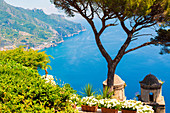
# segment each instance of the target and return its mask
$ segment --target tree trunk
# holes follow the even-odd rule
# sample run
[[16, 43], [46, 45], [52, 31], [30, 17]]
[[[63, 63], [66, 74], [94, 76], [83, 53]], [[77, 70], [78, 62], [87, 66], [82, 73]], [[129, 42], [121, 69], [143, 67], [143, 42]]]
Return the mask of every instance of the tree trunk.
[[108, 66], [107, 80], [107, 85], [109, 89], [109, 92], [112, 92], [113, 91], [114, 83], [114, 78], [115, 70], [116, 69], [112, 68], [112, 66]]
[[125, 55], [125, 51], [129, 44], [130, 44], [131, 40], [132, 34], [130, 34], [125, 42], [120, 49], [118, 53], [114, 59], [111, 63], [108, 63], [108, 68], [107, 81], [107, 85], [109, 89], [110, 87], [109, 92], [112, 92], [114, 89], [113, 90], [114, 86], [114, 76], [116, 68], [118, 64], [121, 60], [124, 55]]
[[102, 55], [105, 59], [107, 61], [108, 67], [107, 81], [107, 85], [109, 89], [109, 92], [112, 92], [113, 91], [114, 83], [114, 76], [116, 68], [118, 64], [124, 55], [125, 53], [125, 51], [129, 44], [130, 44], [133, 33], [128, 30], [124, 24], [124, 21], [122, 22], [121, 23], [122, 28], [125, 30], [128, 36], [125, 42], [120, 49], [118, 53], [114, 59], [113, 61], [112, 59], [108, 52], [107, 52], [102, 44], [101, 39], [100, 41], [100, 37], [102, 33], [105, 29], [106, 28], [105, 23], [105, 21], [102, 21], [103, 25], [103, 26], [99, 32], [100, 33], [98, 33], [94, 24], [92, 20], [90, 20], [87, 18], [85, 19], [88, 21], [92, 28], [95, 36], [95, 40], [98, 47]]
[[114, 62], [110, 65], [108, 65], [108, 69], [107, 78], [107, 85], [109, 89], [109, 92], [112, 92], [114, 88], [114, 76], [115, 72], [118, 62]]
[[47, 73], [48, 75], [47, 69], [46, 67], [45, 70], [45, 78], [47, 78]]

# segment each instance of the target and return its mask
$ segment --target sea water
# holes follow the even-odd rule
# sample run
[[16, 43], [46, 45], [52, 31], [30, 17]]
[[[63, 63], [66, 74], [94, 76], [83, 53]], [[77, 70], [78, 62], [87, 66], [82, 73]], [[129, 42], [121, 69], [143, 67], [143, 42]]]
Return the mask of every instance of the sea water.
[[[52, 70], [48, 69], [49, 74], [55, 77], [65, 83], [69, 83], [80, 95], [80, 92], [85, 85], [89, 83], [93, 85], [95, 91], [99, 93], [99, 89], [102, 89], [102, 83], [107, 77], [107, 64], [105, 60], [102, 56], [96, 45], [93, 33], [90, 27], [87, 22], [82, 21], [82, 24], [86, 27], [87, 31], [80, 33], [81, 34], [68, 38], [64, 38], [65, 42], [60, 44], [55, 47], [44, 49], [48, 55], [52, 55], [53, 59], [51, 58], [51, 64]], [[116, 74], [120, 76], [126, 83], [125, 94], [128, 99], [132, 99], [135, 97], [136, 93], [140, 93], [140, 86], [139, 82], [143, 80], [146, 75], [151, 73], [164, 82], [163, 86], [162, 84], [163, 96], [165, 97], [166, 107], [166, 112], [170, 111], [170, 97], [169, 99], [170, 91], [170, 61], [170, 55], [164, 54], [166, 55], [159, 55], [160, 47], [151, 45], [134, 51], [129, 53], [124, 56], [118, 65], [116, 70]], [[104, 46], [111, 56], [114, 58], [122, 44], [124, 43], [126, 36], [125, 32], [123, 30], [120, 26], [115, 26], [117, 27], [112, 27], [108, 29], [102, 34], [101, 39]], [[133, 41], [129, 48], [145, 43], [143, 42], [149, 41], [151, 36], [144, 36], [139, 38], [139, 40]], [[154, 29], [150, 28], [148, 29], [142, 30], [142, 35], [147, 33], [151, 34], [156, 35]], [[41, 70], [39, 72], [42, 76], [45, 72]], [[101, 26], [96, 23], [96, 24], [99, 28]]]

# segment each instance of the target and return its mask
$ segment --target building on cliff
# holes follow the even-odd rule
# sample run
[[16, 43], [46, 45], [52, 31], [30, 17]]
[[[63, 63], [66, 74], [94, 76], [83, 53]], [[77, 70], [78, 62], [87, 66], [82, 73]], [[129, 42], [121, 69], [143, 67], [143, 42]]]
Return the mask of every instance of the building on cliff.
[[165, 113], [165, 101], [163, 96], [162, 95], [162, 86], [163, 82], [159, 81], [154, 75], [150, 74], [149, 74], [143, 79], [144, 80], [140, 82], [141, 94], [138, 99], [144, 103], [145, 104], [153, 106], [153, 108], [155, 112], [156, 113]]

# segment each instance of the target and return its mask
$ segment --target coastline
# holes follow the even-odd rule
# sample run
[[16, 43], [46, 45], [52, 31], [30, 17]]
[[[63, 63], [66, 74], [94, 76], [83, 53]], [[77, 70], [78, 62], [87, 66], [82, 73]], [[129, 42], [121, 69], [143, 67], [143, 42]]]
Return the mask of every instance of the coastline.
[[[80, 30], [75, 33], [64, 36], [63, 37], [61, 41], [53, 43], [49, 42], [51, 43], [43, 42], [43, 44], [39, 45], [36, 47], [30, 47], [30, 49], [37, 50], [41, 50], [46, 48], [55, 47], [59, 44], [64, 42], [64, 39], [63, 38], [73, 37], [74, 35], [78, 35], [78, 34], [87, 30], [88, 29], [84, 29]], [[14, 45], [10, 45], [12, 46], [5, 46], [0, 48], [0, 51], [4, 51], [13, 49], [18, 48]], [[28, 45], [27, 44], [26, 50], [29, 49]]]
[[[41, 45], [37, 48], [30, 48], [36, 50], [41, 50], [47, 48], [54, 47], [58, 46], [56, 45], [64, 42], [64, 39], [63, 39], [60, 41], [55, 43], [51, 43], [46, 46], [45, 45]], [[87, 30], [88, 29], [83, 29], [78, 31], [77, 32], [77, 33], [70, 34], [66, 36], [62, 37], [64, 38], [73, 37], [74, 35], [78, 35], [78, 34]]]
[[71, 37], [75, 35], [77, 35], [82, 32], [86, 31], [88, 29], [84, 29], [77, 31], [77, 33], [75, 33], [64, 36], [64, 38]]

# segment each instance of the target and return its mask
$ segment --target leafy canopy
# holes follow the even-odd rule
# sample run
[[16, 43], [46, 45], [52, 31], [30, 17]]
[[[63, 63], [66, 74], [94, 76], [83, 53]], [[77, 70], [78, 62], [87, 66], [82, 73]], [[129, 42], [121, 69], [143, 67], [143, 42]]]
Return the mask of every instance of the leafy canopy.
[[163, 46], [160, 52], [160, 54], [164, 54], [168, 53], [169, 55], [170, 51], [170, 47], [169, 49], [170, 45], [170, 29], [165, 29], [159, 28], [161, 29], [157, 30], [157, 34], [159, 35], [153, 38], [150, 39], [153, 41], [158, 43], [155, 45], [159, 45]]
[[[170, 2], [167, 0], [51, 0], [52, 4], [53, 2], [57, 8], [60, 8], [64, 10], [66, 14], [67, 14], [70, 16], [74, 16], [74, 13], [78, 13], [83, 14], [92, 12], [90, 13], [92, 14], [96, 13], [98, 17], [100, 12], [100, 14], [110, 15], [110, 16], [114, 15], [116, 19], [117, 18], [116, 14], [121, 15], [127, 18], [131, 18], [133, 16], [154, 16], [153, 18], [157, 16], [159, 15], [157, 14], [162, 14], [162, 16], [164, 15], [169, 16], [170, 5], [169, 7]], [[92, 16], [94, 15], [89, 15], [89, 17]], [[161, 17], [156, 17], [159, 18]], [[88, 11], [90, 12], [87, 12]]]
[[[141, 29], [156, 25], [159, 22], [164, 22], [169, 23], [170, 17], [170, 1], [168, 0], [51, 0], [52, 4], [53, 2], [57, 8], [59, 8], [63, 9], [68, 16], [74, 16], [76, 12], [77, 13], [78, 13], [88, 21], [92, 28], [96, 36], [100, 36], [105, 29], [110, 26], [114, 26], [118, 24], [117, 20], [118, 21], [119, 21], [123, 29], [127, 34], [127, 35], [131, 37], [127, 40], [131, 40], [128, 44], [133, 40], [139, 39], [135, 37], [141, 36], [137, 34]], [[102, 28], [97, 31], [94, 23], [93, 20], [96, 16], [97, 17], [101, 20], [102, 26]], [[107, 19], [108, 20], [114, 20], [109, 24], [106, 23]], [[124, 21], [129, 20], [130, 27], [126, 27], [128, 26], [126, 22]], [[157, 42], [152, 42], [148, 44], [145, 45], [153, 44], [154, 43], [155, 44]], [[130, 34], [134, 35], [133, 36], [132, 38], [129, 34]], [[103, 48], [98, 48], [102, 51]], [[105, 57], [106, 59], [106, 55], [102, 55]]]
[[37, 67], [44, 69], [49, 66], [46, 64], [50, 62], [49, 58], [50, 56], [44, 53], [46, 52], [42, 51], [44, 52], [38, 52], [38, 50], [35, 50], [37, 51], [31, 49], [27, 50], [26, 50], [22, 47], [20, 47], [12, 50], [3, 51], [0, 51], [0, 61], [4, 61], [8, 62], [9, 60], [13, 60], [18, 63], [22, 64], [23, 66], [30, 67], [36, 69], [37, 69]]

